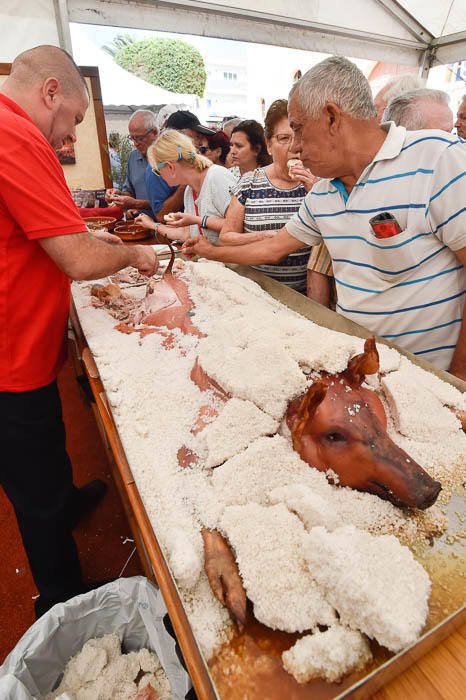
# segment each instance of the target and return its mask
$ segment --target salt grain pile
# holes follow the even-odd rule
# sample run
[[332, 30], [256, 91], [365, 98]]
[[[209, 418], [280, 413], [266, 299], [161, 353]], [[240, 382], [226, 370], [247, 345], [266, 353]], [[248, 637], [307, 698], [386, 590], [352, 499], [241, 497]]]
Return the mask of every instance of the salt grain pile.
[[56, 690], [48, 694], [47, 700], [100, 700], [135, 700], [143, 695], [143, 691], [148, 685], [153, 689], [152, 696], [160, 699], [170, 700], [171, 690], [169, 681], [156, 655], [147, 649], [122, 655], [120, 638], [114, 634], [109, 634], [102, 637], [88, 640], [77, 654], [68, 661], [61, 681]]
[[[370, 556], [370, 537], [393, 534], [405, 542], [414, 538], [417, 528], [435, 531], [443, 521], [437, 505], [417, 519], [376, 497], [331, 485], [323, 474], [307, 466], [293, 450], [289, 436], [280, 424], [289, 401], [303, 392], [317, 371], [338, 372], [346, 368], [349, 358], [363, 350], [363, 340], [319, 327], [283, 306], [253, 283], [217, 263], [187, 263], [182, 274], [194, 303], [193, 323], [207, 336], [201, 339], [175, 331], [172, 347], [157, 332], [140, 339], [137, 334], [125, 335], [114, 330], [115, 321], [105, 310], [91, 307], [88, 282], [72, 286], [80, 321], [101, 375], [123, 446], [152, 525], [175, 577], [197, 639], [207, 659], [231, 633], [231, 623], [225, 609], [214, 599], [203, 570], [202, 527], [217, 528], [234, 544], [241, 573], [258, 618], [275, 628], [308, 630], [320, 622], [315, 611], [318, 599], [324, 624], [334, 624], [341, 600], [329, 600], [327, 580], [316, 581], [307, 544], [310, 538], [328, 537], [341, 545], [341, 528], [352, 525]], [[389, 413], [389, 431], [393, 440], [447, 487], [463, 476], [466, 438], [449, 407], [465, 410], [466, 402], [460, 392], [413, 365], [395, 351], [380, 345], [380, 377], [369, 377], [366, 384], [381, 395]], [[420, 633], [427, 608], [428, 587], [424, 580], [419, 596], [413, 602], [413, 620], [406, 622], [410, 629], [399, 632], [399, 621], [383, 614], [386, 645], [397, 648]], [[203, 369], [233, 397], [223, 406], [214, 395], [199, 390], [189, 377], [197, 357]], [[360, 621], [348, 620], [354, 645], [353, 665], [365, 657], [356, 628], [375, 638], [379, 632]], [[190, 432], [206, 399], [219, 415], [197, 436]], [[197, 465], [180, 469], [177, 454], [185, 446], [200, 457]], [[419, 421], [419, 409], [410, 398], [422, 390], [423, 407], [429, 402], [436, 407]], [[260, 566], [278, 574], [273, 584], [265, 586]], [[305, 645], [310, 651], [326, 643], [313, 635]], [[401, 562], [409, 553], [393, 538]], [[301, 669], [295, 677], [313, 677], [315, 662], [310, 670]], [[438, 425], [448, 432], [448, 440], [438, 440]], [[331, 666], [319, 672], [322, 677], [335, 677]], [[319, 551], [319, 565], [325, 571], [325, 551]], [[290, 657], [289, 668], [296, 667], [297, 650]], [[328, 562], [338, 560], [336, 543]], [[295, 601], [307, 597], [300, 610]], [[345, 561], [351, 577], [351, 559]], [[373, 572], [367, 567], [368, 585]]]

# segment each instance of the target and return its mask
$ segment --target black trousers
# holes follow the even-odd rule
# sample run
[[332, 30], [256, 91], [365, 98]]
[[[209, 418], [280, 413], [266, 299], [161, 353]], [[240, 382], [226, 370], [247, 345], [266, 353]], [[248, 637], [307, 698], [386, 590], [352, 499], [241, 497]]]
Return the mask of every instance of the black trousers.
[[13, 506], [34, 580], [41, 596], [41, 605], [65, 600], [79, 592], [82, 588], [81, 573], [77, 551], [68, 520], [70, 503], [73, 497], [72, 469], [65, 445], [65, 432], [57, 381], [44, 387], [26, 392], [0, 392], [0, 482]]

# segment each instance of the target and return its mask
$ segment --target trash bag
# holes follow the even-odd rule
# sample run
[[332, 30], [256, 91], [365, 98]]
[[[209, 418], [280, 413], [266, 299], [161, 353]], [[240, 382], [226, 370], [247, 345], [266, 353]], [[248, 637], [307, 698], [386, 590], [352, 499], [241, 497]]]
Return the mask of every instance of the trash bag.
[[147, 648], [156, 654], [170, 682], [173, 700], [183, 700], [191, 687], [190, 679], [177, 657], [175, 650], [175, 641], [168, 633], [163, 623], [167, 611], [160, 591], [144, 577], [138, 576], [130, 578], [123, 578], [56, 605], [31, 626], [8, 656], [0, 669], [0, 700], [41, 700], [59, 684], [68, 660], [80, 651], [88, 639], [115, 633], [120, 637], [123, 653]]

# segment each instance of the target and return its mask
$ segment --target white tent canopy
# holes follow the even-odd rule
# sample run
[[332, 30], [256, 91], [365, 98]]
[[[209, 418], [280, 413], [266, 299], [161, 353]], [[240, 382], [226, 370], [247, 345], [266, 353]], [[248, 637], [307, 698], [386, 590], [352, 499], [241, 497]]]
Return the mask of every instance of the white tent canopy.
[[418, 66], [426, 72], [430, 66], [463, 60], [466, 56], [466, 0], [324, 0], [228, 0], [129, 0], [1, 0], [0, 21], [3, 31], [0, 60], [9, 61], [22, 50], [41, 43], [54, 43], [71, 50], [69, 22], [175, 32], [268, 44]]
[[210, 0], [206, 2], [202, 0], [138, 0], [130, 2], [123, 0], [67, 0], [69, 21], [171, 31], [285, 46], [328, 53], [336, 53], [361, 58], [367, 58], [412, 65], [426, 66], [466, 59], [466, 0], [351, 0], [235, 0]]

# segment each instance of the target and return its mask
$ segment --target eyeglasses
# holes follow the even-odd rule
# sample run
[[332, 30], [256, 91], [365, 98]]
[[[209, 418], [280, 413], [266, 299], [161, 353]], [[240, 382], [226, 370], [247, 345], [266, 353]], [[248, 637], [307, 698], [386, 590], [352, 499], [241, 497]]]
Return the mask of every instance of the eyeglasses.
[[277, 134], [271, 137], [275, 138], [278, 144], [283, 145], [290, 145], [293, 139], [293, 136], [289, 134]]
[[150, 129], [147, 131], [142, 135], [137, 136], [129, 135], [129, 139], [134, 143], [140, 143], [146, 138], [148, 134], [155, 130], [154, 129]]
[[205, 155], [209, 149], [209, 147], [205, 146], [199, 146], [197, 150], [199, 154]]

